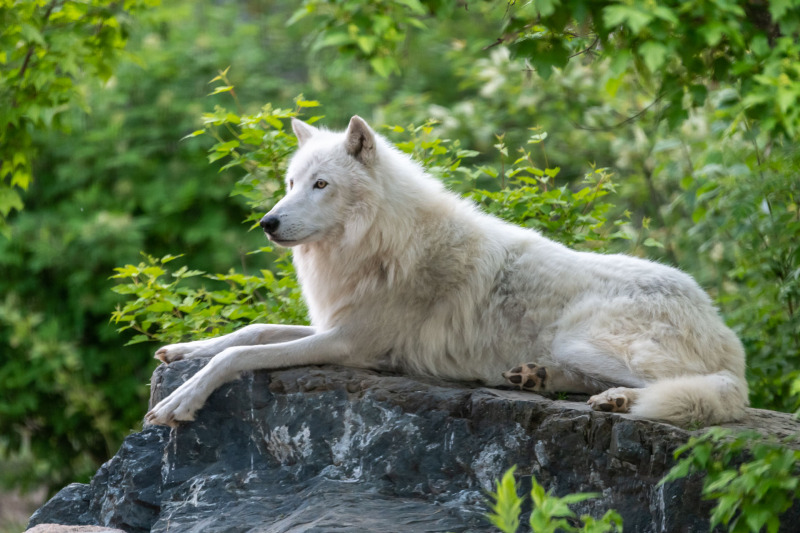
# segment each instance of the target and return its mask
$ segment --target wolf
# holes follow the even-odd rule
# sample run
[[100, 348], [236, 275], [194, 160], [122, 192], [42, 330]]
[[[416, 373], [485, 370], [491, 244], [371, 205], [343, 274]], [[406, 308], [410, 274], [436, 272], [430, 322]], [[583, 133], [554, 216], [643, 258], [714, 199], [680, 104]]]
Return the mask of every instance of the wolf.
[[291, 124], [299, 145], [285, 173], [286, 195], [259, 221], [268, 238], [277, 245], [293, 248], [293, 260], [310, 316], [311, 326], [255, 324], [221, 337], [163, 346], [154, 355], [166, 364], [183, 359], [213, 356], [206, 366], [145, 415], [148, 424], [173, 425], [192, 420], [213, 390], [245, 371], [303, 365], [333, 364], [372, 369], [386, 369], [443, 380], [478, 381], [488, 386], [511, 385], [524, 391], [586, 393], [593, 409], [655, 419], [682, 426], [719, 424], [741, 418], [748, 403], [744, 350], [737, 336], [724, 324], [708, 296], [690, 276], [674, 268], [635, 257], [574, 251], [532, 230], [512, 225], [479, 210], [474, 204], [454, 194], [376, 132], [361, 117], [353, 116], [345, 132], [333, 132], [293, 119]]

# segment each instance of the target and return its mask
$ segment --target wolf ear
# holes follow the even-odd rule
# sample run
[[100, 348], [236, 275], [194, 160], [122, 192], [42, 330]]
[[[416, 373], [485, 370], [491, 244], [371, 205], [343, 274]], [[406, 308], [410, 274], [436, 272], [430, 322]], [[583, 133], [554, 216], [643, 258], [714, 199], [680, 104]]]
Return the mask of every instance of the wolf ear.
[[291, 125], [298, 142], [298, 147], [300, 147], [304, 144], [315, 134], [320, 130], [296, 118], [292, 117]]
[[375, 160], [376, 150], [375, 135], [367, 123], [357, 115], [351, 118], [346, 134], [345, 146], [347, 153], [366, 165], [370, 165]]

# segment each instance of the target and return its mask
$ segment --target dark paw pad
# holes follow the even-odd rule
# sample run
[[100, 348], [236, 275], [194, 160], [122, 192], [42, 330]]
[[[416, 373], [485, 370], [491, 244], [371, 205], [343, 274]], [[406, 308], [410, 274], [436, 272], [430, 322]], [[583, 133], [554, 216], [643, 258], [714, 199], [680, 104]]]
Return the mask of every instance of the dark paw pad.
[[528, 363], [514, 368], [508, 371], [503, 373], [503, 376], [510, 384], [523, 390], [534, 391], [540, 391], [545, 390], [548, 375], [546, 368], [532, 363]]
[[632, 402], [628, 394], [624, 393], [625, 389], [612, 389], [591, 397], [587, 403], [595, 410], [606, 412], [625, 413], [629, 411]]

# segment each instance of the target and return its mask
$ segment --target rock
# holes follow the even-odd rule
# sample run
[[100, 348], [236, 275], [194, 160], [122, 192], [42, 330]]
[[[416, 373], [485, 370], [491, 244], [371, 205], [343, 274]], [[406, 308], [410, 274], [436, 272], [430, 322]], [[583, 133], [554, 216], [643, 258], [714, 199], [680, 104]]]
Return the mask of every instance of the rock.
[[[612, 507], [623, 515], [626, 530], [640, 532], [708, 531], [709, 503], [700, 498], [701, 479], [689, 478], [658, 487], [658, 482], [673, 464], [672, 454], [692, 433], [670, 425], [613, 414], [593, 412], [581, 401], [552, 400], [535, 394], [416, 379], [364, 370], [336, 367], [303, 367], [250, 373], [216, 391], [194, 421], [175, 428], [149, 427], [126, 438], [118, 454], [101, 467], [89, 485], [70, 484], [33, 515], [29, 527], [49, 522], [114, 527], [129, 532], [317, 532], [334, 531], [472, 532], [487, 531], [485, 493], [507, 468], [516, 464], [524, 486], [530, 487], [531, 476], [558, 495], [575, 492], [599, 492], [602, 496], [575, 506], [576, 512], [599, 516]], [[151, 405], [167, 395], [206, 363], [202, 359], [159, 366], [152, 380]], [[754, 428], [779, 437], [800, 432], [800, 425], [789, 415], [751, 409], [747, 419], [731, 427]]]
[[56, 524], [41, 524], [27, 530], [30, 533], [125, 533], [123, 530], [99, 526], [72, 526]]
[[89, 505], [91, 498], [89, 485], [78, 483], [72, 483], [61, 490], [31, 516], [29, 527], [34, 524], [46, 524], [50, 526], [57, 524], [84, 525], [91, 525], [97, 523], [89, 511]]

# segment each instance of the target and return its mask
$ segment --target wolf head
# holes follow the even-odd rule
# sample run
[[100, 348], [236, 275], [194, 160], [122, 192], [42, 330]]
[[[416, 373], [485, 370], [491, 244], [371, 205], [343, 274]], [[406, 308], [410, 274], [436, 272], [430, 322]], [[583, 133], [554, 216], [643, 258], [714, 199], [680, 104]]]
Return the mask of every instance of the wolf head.
[[278, 245], [289, 247], [324, 240], [336, 240], [363, 232], [370, 222], [376, 208], [374, 198], [374, 167], [378, 156], [380, 140], [366, 122], [358, 116], [352, 116], [346, 132], [332, 132], [315, 127], [296, 119], [292, 119], [292, 127], [298, 141], [298, 150], [293, 157], [286, 174], [286, 196], [280, 201], [261, 219], [260, 224], [269, 238]]

